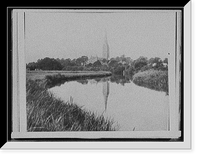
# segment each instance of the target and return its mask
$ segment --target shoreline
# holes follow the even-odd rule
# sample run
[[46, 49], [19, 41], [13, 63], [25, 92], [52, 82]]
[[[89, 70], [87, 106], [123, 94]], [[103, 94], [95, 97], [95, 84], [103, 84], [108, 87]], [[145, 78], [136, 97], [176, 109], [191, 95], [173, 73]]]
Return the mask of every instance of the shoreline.
[[112, 73], [108, 71], [28, 71], [27, 70], [26, 75], [28, 79], [37, 80], [37, 79], [41, 80], [46, 78], [46, 76], [62, 75], [63, 76], [66, 78], [74, 78], [91, 77], [99, 77], [108, 76], [112, 75]]
[[75, 103], [65, 102], [57, 98], [46, 89], [45, 83], [40, 83], [39, 81], [27, 80], [26, 83], [26, 88], [27, 100], [26, 104], [27, 116], [27, 127], [29, 132], [36, 131], [93, 131], [114, 131], [117, 129], [113, 126], [115, 122], [111, 119], [106, 118], [102, 115], [96, 115], [92, 112], [84, 110]]

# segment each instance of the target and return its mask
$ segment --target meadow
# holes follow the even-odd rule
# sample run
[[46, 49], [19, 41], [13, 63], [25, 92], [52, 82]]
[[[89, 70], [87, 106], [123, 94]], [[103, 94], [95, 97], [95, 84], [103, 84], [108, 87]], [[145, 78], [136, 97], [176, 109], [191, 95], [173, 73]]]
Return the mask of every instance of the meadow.
[[37, 80], [42, 80], [46, 78], [46, 76], [53, 76], [58, 75], [57, 77], [59, 78], [61, 76], [66, 79], [69, 78], [69, 79], [75, 77], [73, 78], [84, 77], [90, 76], [92, 77], [96, 77], [94, 76], [99, 77], [104, 76], [111, 75], [111, 72], [105, 71], [65, 71], [61, 70], [61, 71], [56, 70], [53, 70], [49, 71], [27, 71], [26, 76], [28, 79]]

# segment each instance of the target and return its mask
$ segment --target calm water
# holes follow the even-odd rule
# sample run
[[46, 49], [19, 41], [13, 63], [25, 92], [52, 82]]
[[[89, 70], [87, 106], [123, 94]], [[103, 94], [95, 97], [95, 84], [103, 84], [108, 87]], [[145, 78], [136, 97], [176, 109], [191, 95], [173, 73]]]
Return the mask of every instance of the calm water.
[[167, 130], [168, 128], [169, 99], [165, 92], [161, 92], [141, 87], [136, 85], [130, 80], [126, 78], [114, 77], [109, 77], [107, 78], [101, 78], [82, 80], [66, 82], [60, 85], [49, 89], [55, 96], [67, 102], [73, 102], [82, 107], [83, 109], [94, 112], [95, 114], [99, 115], [103, 114], [105, 117], [113, 119], [115, 123], [119, 130], [130, 131], [134, 130], [137, 131], [160, 131]]

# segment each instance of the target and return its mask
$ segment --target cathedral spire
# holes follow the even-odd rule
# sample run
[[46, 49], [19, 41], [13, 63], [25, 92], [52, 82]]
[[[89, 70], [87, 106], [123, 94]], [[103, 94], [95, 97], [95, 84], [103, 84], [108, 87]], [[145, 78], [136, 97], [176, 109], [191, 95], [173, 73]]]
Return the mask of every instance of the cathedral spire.
[[105, 28], [104, 34], [104, 38], [103, 49], [103, 53], [102, 51], [103, 58], [108, 60], [109, 56], [109, 47], [107, 37], [107, 32]]
[[107, 41], [107, 32], [105, 28], [104, 33], [104, 41], [108, 42]]

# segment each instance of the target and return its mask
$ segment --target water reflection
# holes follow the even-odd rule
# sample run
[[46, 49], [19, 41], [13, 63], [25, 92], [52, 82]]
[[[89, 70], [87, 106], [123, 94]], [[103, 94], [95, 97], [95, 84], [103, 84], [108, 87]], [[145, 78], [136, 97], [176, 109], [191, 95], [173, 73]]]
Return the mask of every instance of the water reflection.
[[107, 108], [108, 97], [109, 93], [109, 82], [107, 81], [105, 82], [103, 82], [103, 93], [105, 105], [105, 112]]
[[105, 77], [96, 77], [90, 78], [92, 77], [86, 77], [81, 79], [73, 80], [56, 80], [52, 82], [48, 83], [47, 84], [46, 86], [48, 89], [56, 86], [62, 86], [60, 85], [67, 83], [65, 82], [70, 82], [75, 81], [82, 84], [82, 85], [93, 84], [103, 83], [107, 82], [108, 86], [104, 86], [109, 88], [109, 83], [106, 81], [112, 82], [110, 83], [115, 83], [120, 85], [125, 86], [125, 84], [132, 83], [137, 84], [135, 85], [141, 86], [145, 88], [154, 90], [158, 91], [165, 92], [166, 95], [169, 95], [168, 90], [168, 84], [165, 85], [160, 88], [158, 85], [156, 86], [152, 84], [146, 84], [142, 85], [138, 84], [133, 81], [133, 76], [127, 75], [111, 75], [113, 76]]
[[111, 75], [110, 81], [115, 83], [120, 84], [124, 86], [126, 83], [130, 83], [132, 80], [132, 76], [124, 75], [126, 76], [118, 75], [113, 75], [112, 77]]
[[109, 85], [109, 81], [113, 83], [115, 83], [119, 84], [123, 86], [127, 83], [130, 83], [132, 78], [131, 76], [111, 75], [113, 76], [105, 77], [102, 78], [98, 77], [93, 79], [77, 80], [77, 82], [82, 84], [85, 85], [89, 83], [91, 84], [95, 84], [102, 83], [103, 85], [102, 91], [103, 91], [104, 102], [105, 108], [105, 112], [107, 109], [107, 105], [109, 93], [109, 89], [110, 89]]
[[[115, 83], [120, 84], [124, 86], [126, 83], [130, 83], [132, 80], [132, 76], [128, 76], [116, 75], [111, 75], [113, 76], [105, 77], [93, 77], [92, 79], [88, 77], [86, 77], [83, 79], [78, 79], [74, 81], [78, 81], [76, 82], [80, 83], [84, 85], [89, 84], [87, 83], [94, 84], [101, 83], [107, 81], [109, 81]], [[69, 81], [63, 80], [56, 80], [56, 81], [49, 83], [48, 82], [47, 88], [51, 88], [57, 86], [59, 86], [65, 83], [66, 82], [70, 82], [75, 80], [67, 80]]]
[[119, 84], [123, 86], [127, 83], [130, 83], [132, 80], [132, 76], [128, 76], [116, 75], [112, 75], [112, 76], [101, 78], [97, 77], [99, 78], [94, 78], [93, 81], [91, 80], [90, 79], [90, 83], [99, 83], [107, 81], [111, 81], [110, 82]]
[[97, 115], [103, 115], [107, 118], [113, 119], [119, 127], [119, 130], [129, 131], [135, 129], [135, 131], [147, 131], [164, 130], [168, 130], [168, 119], [169, 107], [168, 96], [165, 95], [165, 93], [153, 90], [136, 85], [132, 82], [131, 77], [123, 76], [112, 76], [108, 77], [88, 79], [71, 81], [63, 84], [59, 86], [55, 86], [49, 89], [57, 97], [67, 102], [72, 98], [74, 103], [81, 106], [85, 110], [93, 112]]
[[76, 81], [84, 85], [88, 84], [88, 80], [78, 80]]

